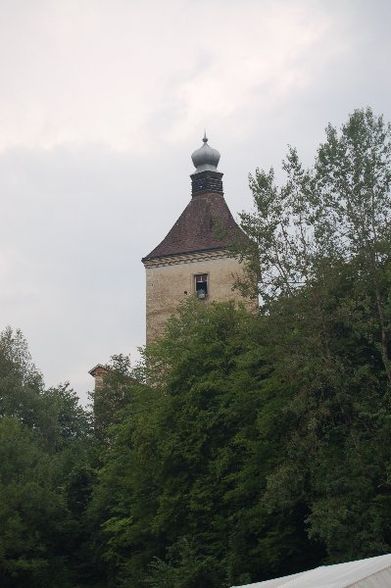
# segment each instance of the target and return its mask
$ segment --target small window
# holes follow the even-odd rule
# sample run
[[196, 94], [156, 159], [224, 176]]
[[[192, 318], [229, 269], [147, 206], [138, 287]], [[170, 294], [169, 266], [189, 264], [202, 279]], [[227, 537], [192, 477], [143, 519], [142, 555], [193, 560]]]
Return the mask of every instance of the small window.
[[207, 297], [208, 293], [208, 275], [206, 274], [201, 274], [199, 275], [195, 275], [195, 290], [196, 296], [200, 299], [204, 299]]

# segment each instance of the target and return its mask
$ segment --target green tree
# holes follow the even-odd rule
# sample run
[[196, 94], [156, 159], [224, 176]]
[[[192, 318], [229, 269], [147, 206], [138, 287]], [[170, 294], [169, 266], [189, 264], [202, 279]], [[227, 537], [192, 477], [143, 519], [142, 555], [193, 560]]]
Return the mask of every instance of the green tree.
[[366, 291], [363, 295], [371, 298], [375, 312], [371, 317], [378, 321], [379, 330], [378, 345], [389, 383], [391, 383], [390, 352], [390, 323], [388, 293], [384, 283], [384, 264], [389, 260], [390, 246], [391, 199], [391, 127], [380, 117], [376, 117], [371, 109], [355, 111], [339, 132], [330, 124], [326, 130], [326, 141], [320, 146], [313, 166], [306, 171], [301, 163], [296, 150], [291, 148], [283, 165], [287, 178], [281, 188], [275, 185], [273, 169], [267, 172], [257, 169], [254, 176], [250, 176], [250, 185], [254, 198], [255, 212], [242, 214], [242, 226], [254, 245], [241, 252], [248, 257], [252, 274], [258, 277], [259, 292], [264, 305], [281, 296], [288, 296], [314, 279], [327, 267], [335, 263], [355, 261], [357, 275], [366, 275]]
[[286, 509], [304, 503], [307, 508], [306, 523], [309, 536], [322, 542], [327, 550], [329, 561], [338, 561], [382, 553], [390, 549], [389, 472], [390, 454], [385, 440], [389, 434], [390, 367], [390, 280], [391, 258], [390, 227], [391, 127], [368, 110], [356, 110], [339, 132], [330, 125], [312, 168], [304, 170], [295, 150], [290, 148], [284, 167], [288, 178], [280, 188], [275, 185], [273, 172], [256, 171], [251, 181], [256, 211], [242, 216], [243, 225], [256, 247], [248, 250], [258, 283], [263, 313], [269, 318], [270, 342], [273, 348], [275, 375], [292, 389], [285, 410], [294, 426], [284, 431], [285, 443], [280, 455], [280, 463], [270, 475], [263, 501], [270, 511], [278, 515]]
[[52, 457], [43, 449], [36, 434], [29, 430], [14, 418], [4, 417], [0, 422], [0, 529], [0, 571], [1, 585], [10, 587], [23, 586], [67, 586], [67, 572], [63, 557], [60, 552], [59, 545], [61, 534], [65, 532], [67, 515], [64, 497], [60, 491], [61, 485], [61, 477]]
[[33, 364], [26, 340], [20, 330], [13, 331], [9, 326], [0, 335], [0, 417], [11, 415], [30, 427], [39, 427], [42, 416], [40, 398], [44, 388], [42, 377]]
[[78, 556], [85, 539], [84, 515], [92, 485], [92, 451], [89, 415], [79, 406], [77, 397], [67, 384], [46, 390], [41, 376], [32, 363], [27, 344], [21, 332], [7, 328], [0, 336], [0, 577], [2, 586], [23, 587], [62, 587], [75, 586], [82, 566]]
[[93, 403], [94, 429], [96, 438], [103, 442], [108, 439], [108, 431], [111, 426], [119, 422], [123, 409], [132, 401], [132, 391], [134, 387], [138, 387], [144, 380], [143, 370], [140, 370], [139, 366], [133, 367], [129, 355], [118, 354], [112, 356], [107, 368], [107, 372], [104, 377], [102, 386], [98, 387], [91, 395], [92, 405]]
[[362, 305], [362, 285], [357, 277], [355, 265], [344, 264], [326, 275], [291, 298], [277, 301], [270, 315], [270, 334], [275, 350], [275, 370], [282, 382], [291, 383], [291, 393], [284, 408], [292, 424], [284, 432], [285, 443], [280, 455], [280, 463], [269, 477], [264, 500], [271, 512], [278, 514], [296, 504], [306, 504], [308, 509], [306, 524], [309, 536], [322, 542], [327, 550], [329, 561], [340, 561], [383, 553], [390, 550], [389, 520], [389, 483], [388, 472], [391, 455], [386, 439], [390, 433], [388, 380], [376, 341], [377, 327], [374, 305]]
[[[274, 571], [288, 572], [319, 561], [318, 551], [309, 549], [310, 542], [304, 531], [303, 507], [296, 504], [279, 516], [269, 514], [261, 498], [282, 446], [280, 438], [286, 426], [283, 410], [287, 392], [273, 379], [267, 332], [260, 320], [231, 304], [202, 305], [197, 301], [190, 301], [170, 320], [165, 337], [146, 351], [147, 381], [154, 386], [142, 390], [122, 415], [121, 422], [113, 428], [95, 492], [92, 509], [101, 529], [102, 555], [109, 567], [110, 585], [142, 586], [146, 578], [154, 585], [167, 583], [178, 588], [197, 586], [221, 587], [272, 575]], [[153, 571], [148, 567], [153, 560]]]

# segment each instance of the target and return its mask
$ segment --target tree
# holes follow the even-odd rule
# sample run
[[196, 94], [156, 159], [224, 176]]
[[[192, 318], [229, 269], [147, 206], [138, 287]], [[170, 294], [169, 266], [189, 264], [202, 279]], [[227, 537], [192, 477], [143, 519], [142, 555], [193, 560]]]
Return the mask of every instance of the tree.
[[190, 300], [169, 323], [165, 337], [146, 350], [146, 370], [151, 389], [144, 388], [123, 413], [118, 424], [112, 428], [94, 496], [92, 511], [101, 530], [102, 556], [108, 564], [109, 585], [143, 586], [147, 577], [152, 585], [166, 584], [181, 588], [204, 586], [224, 588], [232, 584], [292, 571], [319, 561], [318, 551], [309, 549], [310, 542], [304, 531], [303, 510], [296, 504], [281, 515], [270, 515], [261, 500], [268, 476], [278, 462], [282, 443], [280, 437], [287, 426], [283, 412], [287, 392], [273, 377], [268, 345], [268, 331], [254, 316], [231, 304], [213, 304], [208, 306]]
[[20, 330], [13, 331], [9, 326], [0, 335], [0, 416], [12, 416], [31, 427], [39, 427], [41, 415], [40, 408], [40, 397], [44, 389], [42, 377], [33, 364], [26, 340]]
[[281, 296], [291, 295], [298, 289], [309, 283], [334, 264], [355, 263], [357, 276], [362, 276], [362, 298], [366, 303], [374, 306], [379, 332], [377, 344], [388, 380], [391, 385], [390, 346], [390, 312], [388, 292], [383, 279], [385, 266], [390, 261], [391, 243], [391, 128], [381, 117], [376, 117], [371, 109], [355, 111], [339, 132], [330, 124], [326, 130], [326, 141], [320, 145], [313, 167], [305, 171], [296, 150], [291, 148], [283, 165], [288, 180], [280, 187], [275, 186], [273, 169], [268, 172], [257, 169], [254, 176], [250, 176], [250, 186], [254, 195], [255, 212], [242, 214], [242, 226], [257, 247], [241, 252], [250, 259], [249, 266], [259, 278], [259, 291], [266, 309], [270, 302]]
[[129, 355], [118, 354], [112, 356], [110, 363], [106, 366], [107, 372], [103, 381], [103, 385], [96, 389], [91, 396], [93, 404], [94, 428], [96, 438], [102, 441], [107, 440], [109, 427], [119, 422], [123, 410], [132, 400], [132, 392], [134, 388], [138, 388], [143, 383], [144, 375], [138, 366], [132, 367]]
[[40, 445], [38, 437], [14, 418], [4, 417], [0, 422], [0, 526], [1, 530], [0, 543], [0, 576], [2, 586], [17, 587], [67, 586], [67, 573], [64, 558], [57, 549], [61, 534], [65, 532], [65, 527], [67, 516], [63, 493], [58, 491], [60, 485], [59, 472], [54, 461]]
[[295, 426], [285, 431], [285, 444], [279, 465], [269, 477], [264, 502], [278, 515], [285, 509], [304, 502], [308, 507], [307, 522], [309, 536], [324, 542], [330, 562], [383, 553], [390, 549], [389, 521], [390, 517], [388, 465], [391, 457], [384, 440], [389, 435], [390, 353], [391, 193], [391, 127], [368, 109], [355, 111], [339, 132], [329, 124], [326, 133], [326, 140], [319, 148], [314, 165], [306, 171], [300, 162], [296, 150], [290, 149], [283, 166], [288, 178], [280, 188], [275, 185], [273, 172], [257, 171], [250, 181], [254, 196], [255, 212], [242, 215], [242, 225], [256, 245], [247, 251], [256, 275], [264, 314], [269, 317], [271, 343], [274, 347], [274, 366], [280, 381], [292, 386], [292, 394], [285, 408]]
[[21, 332], [7, 328], [0, 336], [0, 543], [0, 571], [1, 585], [16, 588], [28, 586], [66, 588], [75, 585], [75, 577], [80, 576], [81, 565], [78, 556], [85, 538], [83, 522], [92, 482], [92, 457], [89, 415], [79, 406], [77, 397], [67, 384], [46, 390], [41, 376], [32, 363], [27, 344]]
[[390, 433], [388, 381], [376, 342], [377, 327], [375, 305], [363, 304], [361, 278], [357, 275], [356, 264], [337, 264], [325, 275], [290, 298], [279, 299], [272, 307], [268, 323], [271, 342], [275, 350], [275, 376], [291, 390], [285, 406], [286, 426], [279, 462], [270, 475], [263, 500], [269, 511], [278, 515], [295, 505], [306, 504], [306, 525], [308, 536], [324, 545], [329, 563], [380, 554], [390, 551], [390, 481], [387, 473], [391, 458], [390, 445], [384, 442]]

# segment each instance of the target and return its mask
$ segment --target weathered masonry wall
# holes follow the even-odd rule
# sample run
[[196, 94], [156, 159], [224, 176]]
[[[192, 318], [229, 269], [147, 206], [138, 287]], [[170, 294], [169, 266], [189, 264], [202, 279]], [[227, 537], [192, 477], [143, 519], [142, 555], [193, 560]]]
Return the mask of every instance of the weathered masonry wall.
[[243, 275], [243, 267], [236, 258], [229, 257], [225, 251], [214, 251], [195, 254], [179, 255], [171, 257], [157, 259], [146, 262], [146, 332], [147, 344], [162, 334], [166, 321], [176, 310], [179, 303], [189, 296], [195, 296], [194, 276], [198, 274], [208, 274], [208, 296], [201, 304], [217, 301], [224, 301], [235, 300], [243, 302], [254, 310], [255, 303], [244, 299], [237, 290], [232, 290], [236, 277]]

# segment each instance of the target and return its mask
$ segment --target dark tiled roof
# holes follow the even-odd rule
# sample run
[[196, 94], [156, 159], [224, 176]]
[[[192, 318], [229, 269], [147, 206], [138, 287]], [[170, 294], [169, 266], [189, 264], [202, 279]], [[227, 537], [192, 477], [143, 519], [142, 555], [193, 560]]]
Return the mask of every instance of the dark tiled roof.
[[193, 197], [172, 228], [162, 242], [145, 257], [143, 261], [150, 259], [178, 254], [217, 249], [226, 248], [243, 239], [244, 234], [235, 221], [221, 193], [203, 193]]

